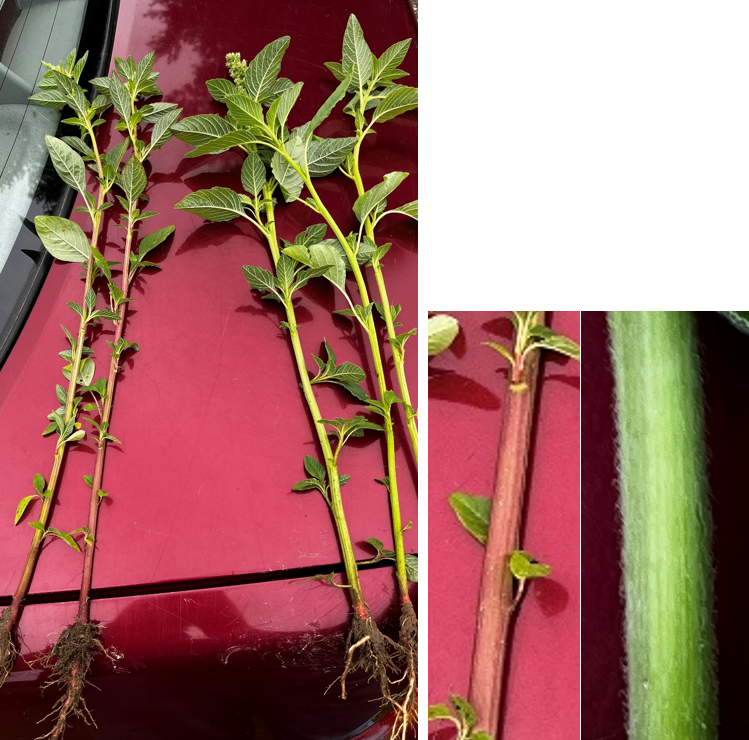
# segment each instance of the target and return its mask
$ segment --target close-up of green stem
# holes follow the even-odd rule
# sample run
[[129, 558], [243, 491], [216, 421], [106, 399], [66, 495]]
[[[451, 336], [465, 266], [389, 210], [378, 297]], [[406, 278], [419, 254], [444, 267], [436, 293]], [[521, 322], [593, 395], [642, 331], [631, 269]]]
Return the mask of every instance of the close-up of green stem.
[[630, 740], [712, 740], [717, 737], [717, 694], [715, 672], [711, 546], [711, 521], [706, 480], [703, 408], [695, 318], [692, 312], [614, 312], [608, 316], [615, 379], [623, 540], [623, 586], [626, 604], [626, 659], [629, 736]]

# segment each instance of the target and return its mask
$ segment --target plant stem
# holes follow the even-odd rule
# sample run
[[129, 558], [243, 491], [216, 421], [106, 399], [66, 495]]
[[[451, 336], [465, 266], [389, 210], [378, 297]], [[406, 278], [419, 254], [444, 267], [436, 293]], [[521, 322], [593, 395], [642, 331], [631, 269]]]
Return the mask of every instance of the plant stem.
[[615, 375], [623, 537], [623, 563], [626, 621], [629, 727], [630, 740], [712, 740], [717, 737], [717, 706], [714, 668], [713, 595], [710, 549], [711, 520], [708, 502], [698, 350], [694, 318], [691, 312], [616, 312], [608, 313]]
[[[494, 494], [483, 568], [470, 689], [470, 701], [480, 718], [476, 728], [499, 737], [503, 681], [507, 659], [509, 630], [514, 609], [513, 578], [509, 568], [509, 559], [512, 552], [519, 549], [528, 460], [532, 439], [533, 416], [540, 360], [539, 350], [533, 350], [526, 357], [518, 378], [510, 378], [505, 397], [499, 444]], [[543, 324], [545, 312], [537, 312], [535, 324]]]
[[[381, 264], [378, 259], [373, 259], [372, 264], [383, 310], [389, 339], [391, 343], [391, 348], [401, 397], [404, 403], [404, 413], [415, 460], [418, 468], [418, 430], [416, 424], [416, 413], [412, 406], [405, 373], [404, 360], [404, 351], [392, 342], [396, 334]], [[365, 191], [359, 168], [359, 159], [360, 147], [364, 137], [357, 130], [358, 140], [354, 150], [352, 160], [353, 164], [352, 173], [358, 195], [361, 196]], [[367, 217], [365, 224], [366, 235], [375, 243], [374, 232], [371, 218]]]
[[[367, 618], [369, 614], [359, 579], [358, 570], [344, 511], [341, 494], [339, 475], [335, 458], [326, 430], [320, 422], [322, 418], [310, 381], [298, 330], [292, 299], [291, 297], [284, 303], [292, 346], [303, 391], [317, 434], [325, 461], [330, 487], [330, 506], [334, 520], [343, 557], [347, 580], [350, 587], [353, 608], [359, 618]], [[278, 246], [272, 198], [266, 189], [267, 238], [275, 266], [280, 258]]]
[[[79, 596], [78, 622], [85, 624], [90, 619], [90, 593], [93, 575], [93, 562], [97, 537], [98, 517], [101, 501], [98, 492], [102, 485], [103, 473], [107, 444], [107, 438], [101, 434], [97, 447], [91, 491], [88, 521], [88, 527], [93, 543], [84, 542], [84, 563], [81, 590]], [[116, 384], [116, 379], [119, 366], [119, 354], [113, 350], [107, 382], [107, 389], [100, 420], [103, 429], [108, 431]], [[130, 279], [129, 271], [131, 250], [135, 224], [133, 220], [135, 207], [135, 203], [131, 203], [128, 218], [127, 232], [122, 266], [121, 287], [124, 299], [128, 298]], [[128, 303], [126, 301], [121, 303], [118, 310], [120, 320], [116, 322], [113, 343], [115, 347], [123, 335]]]

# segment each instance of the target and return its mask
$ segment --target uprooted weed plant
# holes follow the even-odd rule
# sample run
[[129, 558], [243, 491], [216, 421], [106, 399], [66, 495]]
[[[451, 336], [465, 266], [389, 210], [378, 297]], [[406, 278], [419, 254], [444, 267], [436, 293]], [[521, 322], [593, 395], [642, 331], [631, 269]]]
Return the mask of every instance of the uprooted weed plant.
[[[405, 74], [398, 69], [410, 42], [400, 42], [376, 58], [370, 53], [357, 20], [351, 16], [345, 33], [342, 64], [329, 65], [341, 82], [310, 121], [289, 131], [287, 123], [303, 85], [279, 76], [283, 56], [291, 40], [286, 36], [267, 45], [249, 64], [237, 54], [226, 55], [231, 79], [213, 79], [205, 83], [215, 100], [228, 106], [228, 115], [204, 114], [185, 119], [174, 127], [175, 135], [195, 148], [186, 157], [220, 153], [236, 147], [242, 152], [241, 178], [244, 194], [220, 186], [187, 195], [176, 207], [215, 222], [244, 218], [253, 224], [268, 241], [275, 273], [257, 266], [242, 267], [249, 286], [282, 303], [287, 319], [280, 325], [288, 332], [306, 402], [316, 427], [324, 462], [305, 457], [305, 467], [311, 477], [295, 485], [295, 490], [319, 490], [331, 508], [346, 569], [346, 581], [355, 614], [347, 640], [341, 688], [344, 696], [346, 675], [355, 667], [366, 670], [379, 681], [383, 695], [398, 712], [401, 734], [416, 715], [417, 622], [408, 591], [408, 566], [404, 546], [398, 494], [392, 407], [403, 402], [387, 385], [375, 322], [375, 310], [385, 319], [402, 394], [408, 398], [403, 363], [405, 342], [415, 330], [396, 336], [394, 330], [400, 307], [389, 305], [380, 263], [391, 245], [375, 243], [374, 227], [389, 212], [417, 218], [416, 202], [388, 210], [386, 200], [408, 173], [393, 173], [365, 192], [359, 172], [359, 145], [374, 123], [385, 121], [416, 107], [416, 89], [392, 84]], [[401, 632], [398, 644], [382, 635], [370, 615], [361, 588], [341, 498], [337, 457], [349, 436], [362, 434], [366, 428], [384, 430], [387, 450], [387, 475], [380, 480], [389, 492], [395, 549], [391, 554], [395, 561], [401, 604]], [[373, 357], [377, 396], [371, 399], [361, 384], [366, 378], [365, 372], [351, 361], [338, 364], [334, 350], [325, 342], [326, 358], [314, 358], [319, 372], [310, 380], [298, 331], [292, 297], [311, 280], [322, 277], [333, 283], [343, 297], [347, 307], [336, 312], [350, 317], [366, 333]], [[322, 201], [312, 180], [334, 173], [339, 167], [356, 182], [359, 194], [352, 206], [360, 227], [346, 237]], [[323, 420], [311, 388], [313, 383], [332, 382], [348, 390], [368, 411], [380, 417], [382, 426], [371, 424], [360, 414], [348, 419]], [[280, 193], [286, 202], [300, 201], [325, 222], [313, 224], [289, 242], [277, 237], [276, 195]], [[349, 92], [355, 95], [347, 107], [356, 119], [356, 137], [318, 138], [315, 131]], [[381, 303], [370, 301], [362, 269], [371, 265], [380, 288]], [[416, 455], [415, 411], [406, 400], [404, 412]], [[361, 303], [348, 294], [346, 272], [353, 272]], [[329, 441], [330, 432], [339, 440], [334, 452]], [[392, 679], [392, 668], [403, 671], [400, 679]], [[367, 124], [363, 111], [376, 110]], [[334, 238], [325, 238], [329, 227]], [[310, 197], [301, 198], [305, 187]]]
[[[91, 488], [88, 524], [68, 534], [48, 526], [49, 507], [43, 508], [39, 520], [30, 524], [36, 531], [22, 581], [14, 598], [11, 616], [15, 622], [39, 554], [39, 545], [51, 533], [79, 550], [74, 534], [84, 534], [84, 564], [78, 611], [74, 624], [64, 630], [42, 663], [53, 670], [47, 686], [58, 685], [63, 692], [51, 715], [56, 715], [54, 726], [45, 737], [61, 738], [72, 715], [93, 722], [82, 695], [93, 658], [104, 649], [98, 626], [90, 621], [90, 594], [100, 501], [108, 494], [101, 488], [107, 443], [120, 441], [109, 432], [117, 376], [124, 354], [138, 350], [137, 344], [123, 337], [130, 287], [136, 274], [145, 267], [159, 267], [145, 258], [175, 230], [171, 225], [139, 238], [139, 224], [159, 214], [139, 209], [147, 184], [144, 161], [171, 138], [171, 127], [182, 112], [173, 104], [160, 102], [137, 106], [137, 101], [162, 94], [156, 84], [159, 74], [153, 71], [153, 51], [136, 64], [132, 58], [116, 60], [112, 76], [90, 81], [98, 93], [91, 103], [78, 83], [86, 56], [77, 62], [75, 49], [63, 64], [49, 67], [39, 85], [41, 92], [31, 98], [35, 103], [52, 108], [70, 107], [75, 115], [62, 121], [79, 129], [80, 136], [46, 137], [53, 164], [63, 181], [82, 195], [85, 205], [75, 210], [87, 212], [93, 225], [90, 243], [80, 226], [67, 218], [38, 216], [34, 223], [45, 248], [60, 261], [86, 263], [84, 301], [66, 304], [80, 317], [77, 339], [65, 329], [71, 348], [59, 354], [71, 364], [62, 370], [70, 379], [67, 391], [58, 384], [56, 397], [63, 406], [50, 414], [51, 422], [43, 434], [59, 434], [54, 469], [47, 489], [41, 475], [34, 476], [36, 495], [23, 498], [17, 509], [16, 524], [37, 495], [51, 503], [59, 470], [58, 462], [67, 444], [84, 439], [83, 420], [89, 423], [97, 445], [93, 474], [84, 476], [84, 482]], [[115, 203], [104, 199], [114, 186], [122, 193], [115, 196], [123, 211], [120, 224], [126, 231], [123, 260], [110, 262], [97, 247], [102, 225], [102, 213]], [[94, 322], [113, 321], [115, 335], [110, 342], [109, 374], [96, 380], [92, 348], [85, 344]], [[99, 150], [94, 129], [105, 121], [101, 116], [111, 105], [120, 119], [116, 128], [127, 133], [126, 139], [104, 153]], [[97, 308], [96, 281], [106, 286], [106, 308]], [[86, 163], [93, 174], [98, 196], [87, 190]], [[139, 130], [152, 123], [149, 141], [139, 139]], [[120, 286], [112, 274], [120, 271]], [[128, 150], [131, 156], [122, 164]]]

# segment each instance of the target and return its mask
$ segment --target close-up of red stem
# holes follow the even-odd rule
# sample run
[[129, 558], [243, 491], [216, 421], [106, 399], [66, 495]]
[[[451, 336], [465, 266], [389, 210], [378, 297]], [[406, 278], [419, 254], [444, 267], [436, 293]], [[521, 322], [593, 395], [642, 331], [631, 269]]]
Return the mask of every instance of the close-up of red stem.
[[[519, 548], [527, 467], [532, 438], [533, 416], [541, 352], [533, 350], [522, 359], [518, 356], [507, 388], [500, 436], [493, 503], [484, 560], [470, 690], [470, 701], [480, 718], [478, 728], [499, 737], [503, 683], [506, 671], [509, 630], [515, 606], [512, 575], [508, 566], [510, 554]], [[542, 325], [544, 312], [537, 312], [535, 322]]]

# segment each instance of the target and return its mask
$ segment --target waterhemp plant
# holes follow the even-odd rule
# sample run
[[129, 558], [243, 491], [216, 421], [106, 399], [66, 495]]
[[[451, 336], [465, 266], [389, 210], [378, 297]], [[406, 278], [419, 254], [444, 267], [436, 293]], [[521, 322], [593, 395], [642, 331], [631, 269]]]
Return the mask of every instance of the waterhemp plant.
[[[519, 548], [528, 459], [533, 437], [533, 412], [537, 389], [541, 350], [552, 350], [579, 360], [579, 345], [544, 325], [544, 311], [515, 311], [510, 316], [514, 329], [514, 340], [511, 347], [492, 341], [483, 342], [509, 362], [509, 380], [505, 396], [494, 496], [490, 498], [461, 493], [452, 494], [449, 501], [459, 520], [469, 533], [485, 546], [485, 550], [469, 698], [452, 697], [454, 713], [445, 705], [430, 706], [429, 719], [451, 721], [458, 726], [459, 737], [474, 740], [485, 740], [499, 736], [501, 700], [508, 646], [509, 627], [523, 597], [528, 580], [549, 575], [551, 568]], [[443, 319], [435, 327], [435, 351], [450, 343], [456, 328]]]
[[[623, 578], [626, 607], [626, 628], [629, 737], [633, 740], [652, 738], [678, 738], [682, 740], [712, 740], [717, 737], [717, 694], [714, 664], [713, 593], [710, 553], [711, 524], [706, 478], [703, 413], [695, 319], [691, 312], [608, 312], [615, 380], [623, 538]], [[725, 312], [740, 327], [743, 312]]]
[[[406, 41], [374, 58], [353, 15], [345, 31], [340, 83], [310, 121], [290, 130], [287, 123], [303, 85], [279, 76], [289, 36], [272, 41], [248, 64], [236, 54], [226, 55], [231, 80], [215, 79], [205, 83], [213, 97], [229, 109], [225, 117], [209, 113], [188, 118], [174, 126], [175, 135], [195, 147], [186, 157], [218, 153], [237, 147], [244, 158], [241, 173], [243, 194], [222, 186], [190, 193], [176, 207], [215, 222], [243, 218], [251, 222], [267, 239], [275, 272], [256, 266], [242, 267], [250, 288], [282, 303], [287, 319], [280, 325], [288, 331], [307, 405], [316, 427], [324, 462], [306, 456], [304, 463], [309, 477], [296, 484], [295, 490], [319, 490], [331, 507], [343, 556], [354, 615], [347, 641], [345, 667], [341, 682], [344, 697], [346, 675], [355, 668], [367, 670], [379, 681], [383, 694], [397, 709], [404, 734], [407, 723], [416, 717], [417, 622], [408, 592], [408, 566], [405, 554], [398, 494], [392, 407], [403, 402], [387, 385], [375, 321], [375, 311], [384, 317], [400, 378], [406, 340], [415, 333], [392, 334], [400, 307], [390, 305], [384, 286], [381, 261], [391, 244], [378, 245], [374, 236], [375, 224], [388, 213], [402, 213], [417, 218], [416, 203], [387, 210], [386, 200], [407, 173], [389, 173], [382, 182], [359, 194], [351, 208], [361, 226], [346, 236], [319, 196], [312, 180], [342, 169], [360, 185], [358, 146], [366, 132], [357, 125], [357, 137], [321, 138], [314, 133], [350, 91], [366, 92], [368, 109], [382, 112], [367, 125], [386, 120], [417, 106], [412, 88], [407, 103], [389, 100], [385, 90], [395, 87], [392, 80], [404, 75], [397, 67], [409, 46]], [[395, 548], [396, 571], [401, 601], [401, 638], [397, 644], [382, 635], [371, 617], [362, 592], [340, 493], [339, 455], [348, 438], [363, 434], [366, 429], [385, 431], [388, 473], [381, 481], [389, 491]], [[333, 349], [324, 341], [325, 358], [314, 357], [318, 373], [310, 380], [301, 344], [293, 304], [294, 293], [320, 276], [333, 283], [348, 305], [340, 312], [358, 323], [370, 341], [378, 393], [371, 399], [361, 384], [367, 378], [361, 368], [347, 361], [339, 365]], [[336, 383], [349, 391], [368, 411], [380, 417], [381, 426], [357, 414], [350, 418], [322, 419], [311, 385], [324, 382]], [[300, 201], [325, 222], [309, 226], [291, 242], [279, 239], [276, 226], [277, 195], [287, 202]], [[370, 265], [380, 286], [381, 304], [370, 300], [362, 271]], [[402, 689], [391, 691], [389, 674], [395, 666], [405, 666]], [[354, 275], [359, 296], [352, 298], [347, 289], [347, 271]], [[406, 419], [415, 433], [415, 411], [406, 400]], [[337, 440], [334, 450], [328, 436]], [[335, 238], [325, 238], [329, 228]], [[304, 188], [310, 197], [301, 198]]]
[[[109, 431], [117, 375], [124, 353], [138, 351], [138, 345], [123, 336], [130, 289], [133, 279], [143, 267], [159, 267], [145, 258], [175, 230], [171, 225], [140, 238], [139, 225], [157, 213], [139, 210], [147, 184], [144, 161], [171, 138], [171, 127], [182, 112], [173, 104], [160, 102], [137, 107], [137, 101], [162, 94], [156, 84], [159, 75], [153, 71], [153, 51], [136, 64], [132, 58], [115, 60], [115, 70], [110, 77], [90, 81], [99, 94], [90, 103], [78, 81], [87, 56], [76, 62], [75, 49], [63, 64], [49, 68], [39, 85], [41, 91], [30, 99], [48, 108], [70, 107], [75, 115], [62, 122], [79, 129], [80, 136], [45, 137], [53, 164], [62, 180], [80, 193], [85, 204], [75, 210], [87, 212], [93, 225], [91, 241], [73, 220], [39, 215], [35, 220], [36, 229], [45, 247], [57, 260], [86, 263], [83, 302], [66, 304], [80, 317], [77, 338], [64, 328], [71, 348], [59, 354], [71, 364], [62, 370], [70, 378], [67, 390], [57, 385], [57, 399], [63, 406], [50, 414], [51, 422], [42, 434], [58, 434], [53, 472], [47, 487], [39, 473], [34, 478], [34, 487], [44, 504], [38, 521], [30, 523], [35, 532], [29, 559], [11, 610], [8, 632], [8, 661], [16, 654], [10, 637], [44, 537], [53, 533], [78, 550], [75, 533], [84, 534], [84, 566], [78, 613], [74, 624], [64, 629], [45, 661], [54, 671], [50, 684], [59, 684], [64, 692], [55, 708], [60, 711], [49, 737], [62, 737], [68, 718], [75, 715], [91, 720], [82, 696], [92, 658], [103, 649], [97, 626], [89, 621], [90, 594], [99, 506], [106, 493], [101, 488], [107, 442], [119, 442]], [[61, 460], [67, 445], [85, 437], [81, 421], [88, 421], [97, 443], [93, 474], [83, 477], [91, 492], [88, 524], [68, 534], [48, 526], [49, 504], [54, 494]], [[120, 192], [115, 196], [122, 208], [121, 225], [126, 231], [124, 255], [121, 262], [108, 261], [97, 247], [104, 211], [115, 203], [104, 199], [114, 187]], [[85, 345], [94, 324], [106, 320], [115, 323], [107, 376], [96, 379], [91, 347]], [[115, 129], [127, 132], [127, 138], [107, 152], [100, 151], [94, 129], [105, 121], [100, 115], [112, 105], [120, 119]], [[98, 280], [107, 290], [106, 307], [99, 308], [94, 285]], [[17, 523], [36, 496], [22, 498], [15, 515]], [[86, 165], [92, 172], [97, 195], [87, 190]], [[138, 131], [152, 124], [149, 141], [138, 139]], [[120, 271], [119, 285], [112, 273]], [[6, 674], [13, 663], [6, 663]], [[131, 156], [122, 164], [129, 150]]]

